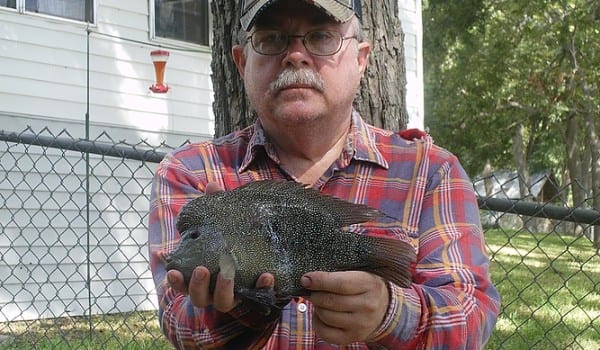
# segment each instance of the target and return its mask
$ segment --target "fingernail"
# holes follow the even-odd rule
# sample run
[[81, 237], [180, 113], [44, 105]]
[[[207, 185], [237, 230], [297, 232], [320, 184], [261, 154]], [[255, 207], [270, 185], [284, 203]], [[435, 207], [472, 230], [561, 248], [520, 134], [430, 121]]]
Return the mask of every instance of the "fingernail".
[[305, 275], [301, 279], [301, 283], [303, 287], [308, 288], [309, 288], [312, 282], [311, 278], [310, 277]]
[[204, 278], [204, 274], [197, 268], [193, 270], [193, 278], [199, 281], [200, 281]]

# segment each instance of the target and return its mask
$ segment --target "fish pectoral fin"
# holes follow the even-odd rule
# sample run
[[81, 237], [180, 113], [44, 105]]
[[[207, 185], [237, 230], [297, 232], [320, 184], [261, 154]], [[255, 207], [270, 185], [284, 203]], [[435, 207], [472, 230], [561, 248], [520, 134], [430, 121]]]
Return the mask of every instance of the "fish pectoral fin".
[[288, 303], [290, 299], [288, 299], [286, 303], [282, 305], [280, 300], [276, 297], [274, 290], [271, 288], [256, 288], [254, 289], [242, 289], [238, 291], [238, 294], [249, 307], [249, 308], [266, 316], [270, 315], [274, 311], [279, 311]]
[[235, 257], [232, 252], [222, 253], [219, 257], [219, 266], [220, 272], [222, 277], [226, 279], [233, 280], [235, 277], [236, 271], [238, 268], [238, 263]]

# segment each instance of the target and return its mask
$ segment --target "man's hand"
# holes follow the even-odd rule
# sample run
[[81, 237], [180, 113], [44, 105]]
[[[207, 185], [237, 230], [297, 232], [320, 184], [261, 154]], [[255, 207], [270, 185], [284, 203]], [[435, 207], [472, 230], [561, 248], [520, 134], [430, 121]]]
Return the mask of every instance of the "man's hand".
[[[211, 295], [209, 288], [210, 280], [210, 272], [205, 266], [198, 266], [195, 269], [190, 280], [189, 286], [185, 285], [183, 276], [178, 270], [171, 270], [167, 272], [167, 277], [170, 287], [181, 293], [188, 294], [193, 305], [197, 307], [205, 307], [214, 304], [216, 310], [223, 312], [228, 312], [236, 306], [239, 302], [235, 297], [233, 280], [223, 278], [220, 274], [217, 276], [214, 294]], [[256, 284], [256, 288], [273, 288], [274, 284], [274, 278], [271, 274], [265, 273], [260, 276]]]
[[382, 278], [366, 272], [358, 271], [334, 272], [322, 272], [316, 271], [305, 274], [302, 279], [302, 285], [313, 293], [308, 298], [314, 306], [313, 325], [315, 332], [323, 339], [330, 343], [343, 345], [359, 341], [366, 341], [381, 324], [387, 312], [389, 303], [389, 291], [386, 283]]

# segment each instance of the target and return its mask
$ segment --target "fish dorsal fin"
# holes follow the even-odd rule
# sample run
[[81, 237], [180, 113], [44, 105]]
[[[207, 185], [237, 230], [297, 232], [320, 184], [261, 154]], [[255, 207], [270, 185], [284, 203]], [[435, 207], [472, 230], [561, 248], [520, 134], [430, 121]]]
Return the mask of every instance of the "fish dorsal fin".
[[244, 185], [236, 189], [242, 195], [246, 192], [252, 195], [255, 200], [275, 201], [277, 204], [290, 206], [301, 207], [308, 211], [330, 215], [332, 218], [340, 227], [374, 220], [384, 215], [377, 210], [368, 206], [349, 202], [330, 195], [324, 194], [313, 188], [307, 187], [294, 181], [280, 180], [261, 180]]

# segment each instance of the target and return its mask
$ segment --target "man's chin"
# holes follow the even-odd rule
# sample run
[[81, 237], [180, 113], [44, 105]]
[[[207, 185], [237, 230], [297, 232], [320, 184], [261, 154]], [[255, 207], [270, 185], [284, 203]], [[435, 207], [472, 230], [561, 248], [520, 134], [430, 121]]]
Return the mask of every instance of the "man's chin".
[[284, 120], [289, 123], [298, 123], [300, 124], [318, 120], [323, 114], [321, 110], [314, 108], [314, 106], [307, 106], [304, 104], [293, 104], [289, 105], [278, 108], [274, 110], [274, 117], [279, 120]]

